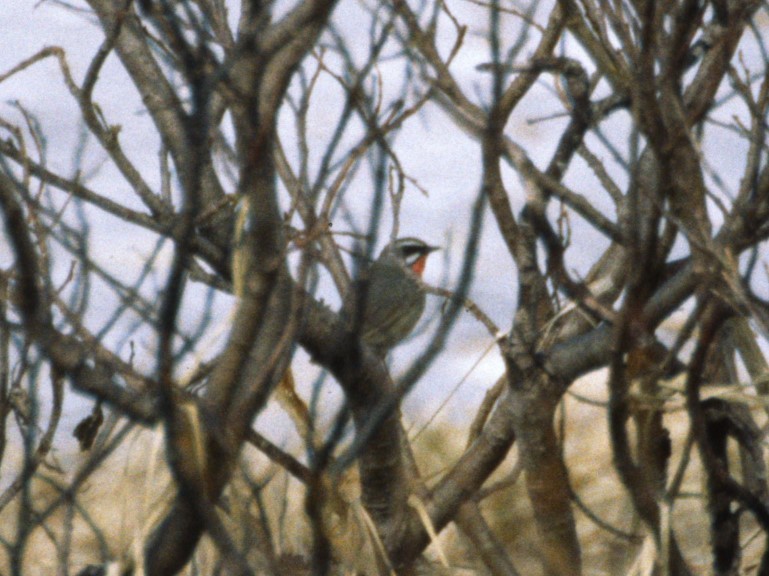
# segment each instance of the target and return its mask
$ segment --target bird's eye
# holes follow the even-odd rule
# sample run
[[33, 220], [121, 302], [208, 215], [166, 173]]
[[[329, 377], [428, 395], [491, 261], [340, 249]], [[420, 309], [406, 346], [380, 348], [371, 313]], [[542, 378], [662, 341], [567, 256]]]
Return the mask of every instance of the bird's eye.
[[403, 260], [406, 264], [410, 266], [414, 264], [424, 253], [424, 251], [421, 247], [413, 245], [406, 245], [401, 248], [401, 255]]
[[436, 249], [417, 239], [404, 239], [397, 243], [394, 249], [395, 254], [401, 262], [407, 266], [412, 268], [419, 265], [420, 261], [430, 253]]

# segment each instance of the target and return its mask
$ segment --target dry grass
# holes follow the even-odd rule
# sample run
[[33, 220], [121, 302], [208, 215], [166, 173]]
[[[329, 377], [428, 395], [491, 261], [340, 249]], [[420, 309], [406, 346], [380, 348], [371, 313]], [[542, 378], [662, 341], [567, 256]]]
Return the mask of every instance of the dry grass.
[[[31, 533], [24, 551], [24, 574], [55, 574], [60, 563], [66, 561], [71, 574], [88, 564], [112, 561], [131, 563], [171, 496], [168, 470], [163, 462], [162, 441], [158, 432], [138, 429], [82, 484], [72, 504], [65, 501]], [[583, 553], [585, 575], [644, 574], [644, 562], [649, 563], [649, 548], [641, 545], [645, 532], [632, 512], [625, 493], [612, 466], [605, 409], [568, 397], [565, 402], [564, 451], [574, 491], [593, 513], [615, 529], [642, 538], [630, 541], [599, 526], [579, 509], [576, 514]], [[248, 562], [261, 573], [272, 573], [279, 558], [290, 560], [308, 553], [312, 536], [304, 512], [304, 492], [302, 486], [249, 447], [243, 457], [243, 465], [224, 497], [221, 513]], [[522, 477], [510, 482], [516, 460], [515, 449], [486, 486], [497, 484], [502, 487], [483, 500], [481, 508], [522, 574], [538, 574], [542, 571], [537, 553], [537, 536]], [[354, 472], [341, 481], [328, 486], [334, 497], [323, 520], [339, 561], [348, 572], [373, 572], [377, 546], [360, 503]], [[700, 574], [709, 573], [708, 529], [699, 463], [694, 450], [681, 492], [688, 496], [677, 501], [672, 511], [672, 523], [688, 562]], [[435, 425], [421, 436], [414, 449], [428, 485], [463, 451], [466, 433], [455, 428]], [[31, 502], [38, 513], [60, 497], [84, 456], [70, 458], [61, 473], [44, 468], [30, 484]], [[473, 549], [452, 525], [439, 535], [437, 544], [454, 571], [485, 572]], [[687, 430], [685, 413], [679, 411], [664, 418], [674, 442], [671, 476], [682, 457]], [[204, 539], [185, 574], [210, 574], [217, 561], [216, 547]], [[0, 514], [0, 535], [7, 542], [15, 541], [19, 497]], [[602, 381], [594, 377], [577, 384], [575, 392], [599, 401], [606, 399]], [[746, 565], [760, 553], [761, 540], [745, 546]], [[10, 572], [8, 549], [0, 549], [0, 573]], [[437, 547], [433, 544], [427, 555], [437, 562]], [[6, 462], [6, 472], [13, 463]]]

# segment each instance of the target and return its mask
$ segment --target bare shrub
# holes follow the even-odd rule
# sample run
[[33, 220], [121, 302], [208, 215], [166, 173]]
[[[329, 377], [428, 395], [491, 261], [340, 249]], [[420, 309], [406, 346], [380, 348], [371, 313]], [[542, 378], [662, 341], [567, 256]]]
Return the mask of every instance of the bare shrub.
[[[766, 240], [769, 230], [767, 5], [753, 0], [632, 2], [561, 1], [518, 5], [482, 0], [359, 2], [312, 0], [280, 3], [213, 0], [48, 0], [36, 8], [80, 24], [83, 35], [22, 54], [6, 49], [0, 76], [0, 206], [6, 243], [0, 253], [0, 506], [3, 570], [15, 575], [31, 571], [169, 574], [486, 572], [503, 575], [768, 573], [769, 496], [765, 461], [767, 294]], [[404, 345], [388, 351], [421, 312], [422, 290], [428, 294], [426, 314]], [[424, 257], [439, 243], [423, 283]], [[373, 301], [390, 315], [372, 314]]]

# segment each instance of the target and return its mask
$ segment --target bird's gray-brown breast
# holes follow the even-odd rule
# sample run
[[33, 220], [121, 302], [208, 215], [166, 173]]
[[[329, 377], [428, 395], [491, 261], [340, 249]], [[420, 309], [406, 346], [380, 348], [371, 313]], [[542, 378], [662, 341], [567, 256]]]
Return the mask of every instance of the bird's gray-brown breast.
[[[413, 329], [424, 311], [425, 303], [425, 294], [416, 278], [397, 261], [385, 258], [374, 263], [368, 271], [365, 278], [351, 284], [351, 294], [346, 297], [342, 313], [350, 324], [351, 329], [355, 329], [355, 313], [363, 314], [357, 324], [362, 338], [367, 344], [383, 354], [408, 335]], [[362, 304], [357, 298], [364, 298]]]

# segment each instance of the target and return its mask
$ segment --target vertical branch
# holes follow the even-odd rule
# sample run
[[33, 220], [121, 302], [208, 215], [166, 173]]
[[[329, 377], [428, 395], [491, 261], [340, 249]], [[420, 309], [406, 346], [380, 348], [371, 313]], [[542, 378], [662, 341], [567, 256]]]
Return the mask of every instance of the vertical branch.
[[[226, 545], [226, 535], [218, 529], [211, 505], [227, 483], [253, 417], [263, 406], [286, 366], [290, 341], [284, 337], [291, 309], [291, 290], [285, 262], [286, 254], [275, 181], [274, 155], [277, 115], [291, 76], [302, 58], [314, 44], [335, 3], [307, 0], [267, 29], [263, 29], [266, 14], [246, 10], [241, 20], [242, 34], [234, 53], [231, 77], [239, 95], [231, 102], [237, 137], [237, 150], [241, 164], [239, 193], [247, 200], [242, 245], [234, 247], [245, 255], [243, 293], [228, 345], [210, 378], [206, 395], [210, 414], [203, 417], [198, 409], [190, 405], [180, 406], [188, 415], [173, 454], [179, 458], [192, 493], [178, 495], [172, 508], [155, 531], [146, 549], [146, 566], [149, 574], [164, 574], [177, 571], [186, 563], [205, 527], [220, 535], [217, 541]], [[198, 160], [196, 152], [204, 148], [208, 132], [205, 113], [189, 128], [189, 161]], [[188, 192], [188, 201], [197, 202], [202, 179], [200, 164], [190, 167], [190, 176], [195, 178]], [[191, 460], [186, 447], [201, 455], [197, 462]], [[197, 103], [204, 108], [207, 98]], [[208, 94], [202, 90], [196, 97]]]

